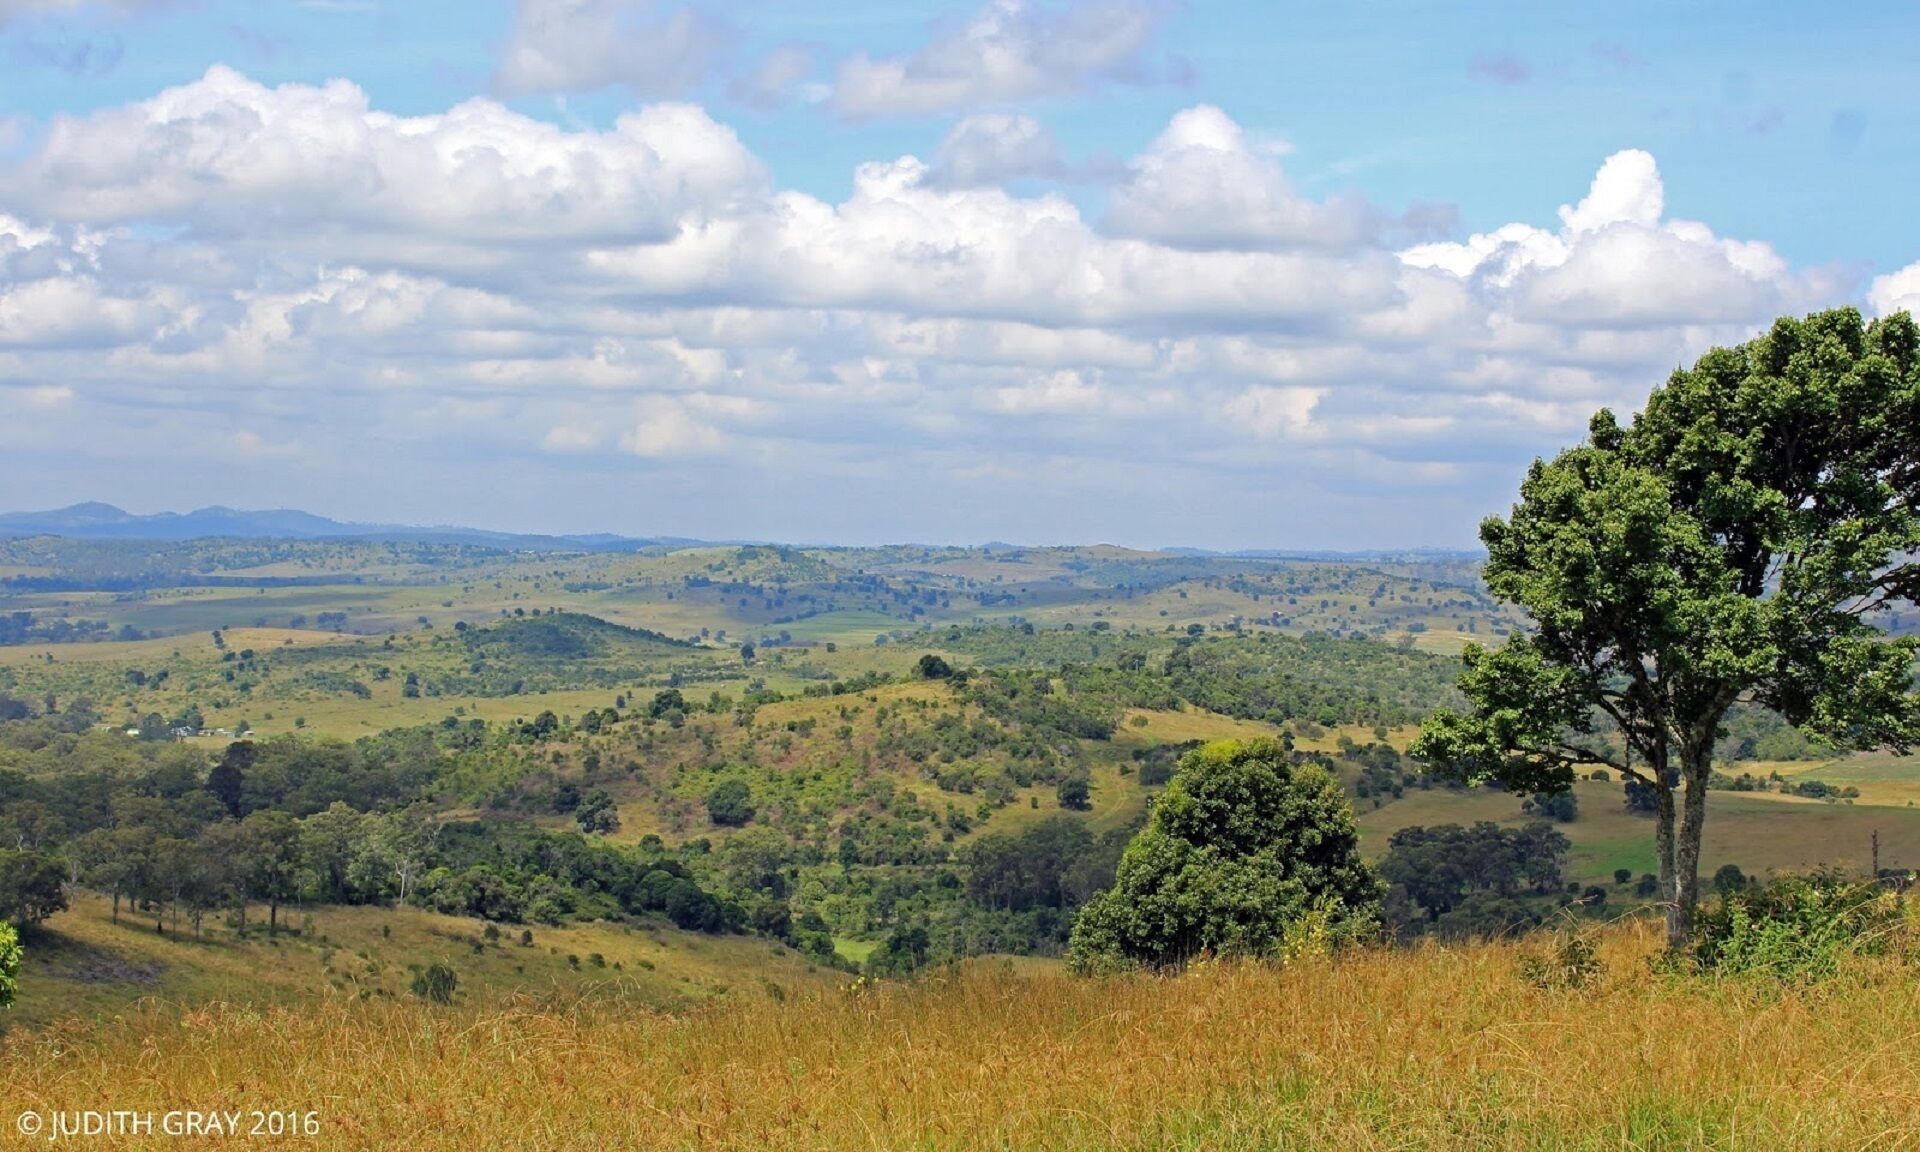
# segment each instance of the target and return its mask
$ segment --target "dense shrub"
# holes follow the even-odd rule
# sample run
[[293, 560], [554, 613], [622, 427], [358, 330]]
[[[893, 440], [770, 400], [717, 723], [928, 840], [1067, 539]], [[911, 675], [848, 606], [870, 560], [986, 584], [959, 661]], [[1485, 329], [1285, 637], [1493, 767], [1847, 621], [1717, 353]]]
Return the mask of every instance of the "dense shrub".
[[736, 776], [721, 781], [708, 791], [704, 799], [711, 820], [715, 825], [740, 827], [752, 820], [756, 810], [752, 805], [749, 785]]
[[1845, 956], [1883, 952], [1899, 927], [1900, 911], [1894, 896], [1877, 884], [1853, 881], [1835, 874], [1823, 873], [1810, 876], [1788, 876], [1727, 893], [1717, 904], [1702, 912], [1696, 926], [1690, 955], [1698, 970], [1729, 976], [1767, 976], [1789, 981], [1812, 981], [1832, 976]]

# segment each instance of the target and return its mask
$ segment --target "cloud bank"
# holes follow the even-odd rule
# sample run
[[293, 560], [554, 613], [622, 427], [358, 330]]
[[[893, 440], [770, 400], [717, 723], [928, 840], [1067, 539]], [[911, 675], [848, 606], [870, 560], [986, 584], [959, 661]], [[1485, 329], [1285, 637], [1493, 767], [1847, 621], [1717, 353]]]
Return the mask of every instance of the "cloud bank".
[[[171, 485], [180, 437], [217, 427], [239, 473], [280, 500], [400, 514], [488, 519], [455, 503], [512, 476], [502, 510], [527, 522], [565, 495], [558, 525], [818, 538], [1008, 537], [1221, 543], [1466, 543], [1474, 519], [1508, 493], [1523, 460], [1574, 438], [1595, 406], [1633, 407], [1670, 368], [1715, 343], [1744, 339], [1773, 316], [1849, 300], [1863, 287], [1670, 213], [1655, 158], [1637, 150], [1599, 158], [1591, 184], [1555, 211], [1457, 239], [1407, 244], [1407, 221], [1354, 195], [1314, 198], [1287, 176], [1283, 146], [1254, 138], [1219, 107], [1183, 109], [1121, 167], [1098, 210], [1005, 182], [1057, 170], [1059, 152], [1043, 123], [1025, 114], [982, 114], [957, 122], [927, 162], [908, 155], [864, 163], [838, 202], [782, 188], [729, 128], [692, 104], [649, 103], [604, 130], [564, 129], [479, 98], [427, 117], [382, 112], [351, 82], [271, 87], [219, 67], [148, 99], [52, 121], [0, 174], [0, 450], [20, 469], [152, 468]], [[1920, 304], [1920, 263], [1864, 287], [1879, 312]], [[1026, 92], [1021, 51], [1007, 65], [950, 71]], [[1075, 51], [1090, 76], [1132, 52], [1105, 41]], [[1004, 26], [1040, 18], [1005, 4], [992, 10]], [[955, 32], [991, 47], [1010, 32]], [[955, 59], [1001, 58], [975, 43]]]

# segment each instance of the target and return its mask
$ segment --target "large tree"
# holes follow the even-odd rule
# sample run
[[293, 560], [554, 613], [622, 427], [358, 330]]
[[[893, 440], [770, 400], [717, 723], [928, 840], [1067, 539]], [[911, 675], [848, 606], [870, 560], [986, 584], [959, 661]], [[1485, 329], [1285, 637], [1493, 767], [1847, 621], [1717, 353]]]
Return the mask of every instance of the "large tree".
[[1533, 627], [1495, 650], [1469, 647], [1460, 686], [1468, 707], [1432, 715], [1413, 751], [1443, 772], [1535, 793], [1563, 790], [1581, 766], [1604, 765], [1653, 790], [1658, 871], [1672, 947], [1681, 947], [1691, 930], [1713, 749], [1730, 707], [1746, 702], [1772, 709], [1803, 730], [1840, 748], [1907, 750], [1920, 736], [1913, 638], [1892, 638], [1874, 625], [1876, 613], [1920, 593], [1920, 330], [1905, 313], [1866, 324], [1852, 308], [1778, 321], [1766, 335], [1738, 347], [1713, 350], [1658, 389], [1627, 428], [1604, 409], [1593, 418], [1586, 443], [1531, 466], [1510, 516], [1483, 522], [1487, 583], [1495, 595], [1528, 611]]

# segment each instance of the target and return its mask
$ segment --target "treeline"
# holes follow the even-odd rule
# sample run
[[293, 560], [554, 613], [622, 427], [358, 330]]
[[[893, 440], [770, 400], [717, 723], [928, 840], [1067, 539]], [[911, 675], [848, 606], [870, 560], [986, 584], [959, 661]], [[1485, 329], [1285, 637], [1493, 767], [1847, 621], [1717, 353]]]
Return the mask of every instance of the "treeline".
[[161, 931], [199, 930], [206, 915], [222, 911], [244, 930], [249, 907], [267, 906], [267, 930], [277, 932], [286, 905], [403, 903], [509, 923], [656, 915], [684, 928], [709, 932], [757, 930], [830, 953], [824, 934], [719, 896], [698, 881], [686, 862], [654, 838], [628, 848], [579, 833], [547, 830], [516, 821], [448, 821], [442, 816], [450, 780], [479, 773], [497, 747], [476, 749], [468, 724], [401, 730], [353, 742], [285, 738], [231, 744], [216, 760], [190, 747], [76, 730], [74, 716], [12, 721], [0, 730], [0, 915], [30, 926], [65, 905], [65, 888], [79, 884], [109, 895], [116, 920], [124, 907], [152, 916]]
[[1545, 822], [1533, 822], [1515, 830], [1484, 820], [1473, 825], [1410, 826], [1393, 833], [1378, 869], [1390, 887], [1385, 906], [1388, 923], [1402, 936], [1435, 935], [1450, 937], [1494, 935], [1538, 924], [1556, 909], [1579, 898], [1565, 889], [1564, 872], [1571, 843], [1565, 835]]
[[943, 648], [973, 656], [988, 668], [1045, 668], [1066, 679], [1075, 692], [1104, 696], [1111, 707], [1171, 708], [1182, 702], [1229, 715], [1277, 724], [1304, 721], [1326, 726], [1352, 724], [1396, 726], [1415, 722], [1452, 697], [1457, 661], [1368, 638], [1219, 633], [1171, 636], [1115, 632], [1107, 628], [1043, 630], [1029, 626], [952, 628], [939, 640]]
[[142, 634], [136, 630], [124, 627], [117, 634], [107, 622], [82, 619], [73, 620], [57, 617], [37, 619], [32, 612], [14, 611], [0, 614], [0, 646], [17, 646], [32, 643], [68, 643], [112, 638], [123, 639], [140, 639]]

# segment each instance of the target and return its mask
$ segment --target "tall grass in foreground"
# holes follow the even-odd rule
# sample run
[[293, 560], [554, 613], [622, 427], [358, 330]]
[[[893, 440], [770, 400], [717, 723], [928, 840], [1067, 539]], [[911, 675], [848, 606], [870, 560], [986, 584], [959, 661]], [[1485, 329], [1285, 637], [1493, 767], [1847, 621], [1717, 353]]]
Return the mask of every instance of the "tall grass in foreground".
[[1658, 945], [1649, 929], [1623, 925], [1600, 942], [1601, 975], [1582, 989], [1539, 988], [1539, 944], [1507, 943], [1303, 959], [1284, 967], [1205, 963], [1179, 976], [1082, 979], [987, 961], [908, 984], [774, 1000], [739, 999], [678, 1014], [625, 1015], [587, 1001], [570, 1011], [334, 1001], [303, 1009], [151, 1008], [112, 1022], [7, 1033], [0, 1059], [0, 1147], [13, 1147], [12, 1115], [22, 1108], [315, 1108], [324, 1116], [321, 1137], [287, 1142], [331, 1148], [484, 1149], [715, 1148], [762, 1149], [1716, 1148], [1847, 1149], [1920, 1147], [1920, 987], [1915, 968], [1896, 958], [1851, 961], [1836, 978], [1811, 987], [1656, 975], [1647, 963]]

